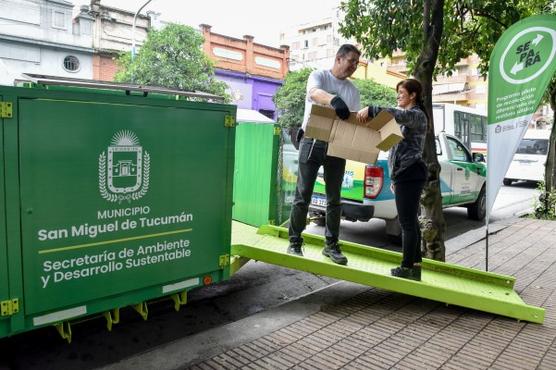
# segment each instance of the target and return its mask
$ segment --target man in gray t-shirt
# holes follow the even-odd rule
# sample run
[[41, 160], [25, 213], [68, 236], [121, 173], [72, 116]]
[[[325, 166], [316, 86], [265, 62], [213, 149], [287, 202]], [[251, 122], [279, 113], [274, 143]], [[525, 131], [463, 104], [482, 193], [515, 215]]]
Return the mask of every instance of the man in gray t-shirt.
[[[296, 192], [290, 217], [288, 253], [303, 257], [302, 246], [303, 240], [301, 234], [305, 228], [308, 209], [319, 168], [323, 165], [327, 199], [326, 216], [326, 228], [325, 233], [326, 245], [322, 253], [338, 264], [347, 264], [347, 259], [342, 253], [338, 244], [341, 212], [341, 186], [343, 179], [346, 161], [344, 159], [327, 155], [327, 142], [304, 137], [301, 141], [299, 148], [299, 165]], [[358, 111], [360, 107], [360, 99], [359, 92], [348, 79], [357, 69], [360, 53], [354, 45], [345, 44], [340, 47], [336, 55], [334, 64], [331, 70], [314, 70], [308, 78], [304, 117], [301, 130], [305, 130], [311, 109], [313, 103], [333, 107], [340, 119], [347, 119], [351, 111]]]

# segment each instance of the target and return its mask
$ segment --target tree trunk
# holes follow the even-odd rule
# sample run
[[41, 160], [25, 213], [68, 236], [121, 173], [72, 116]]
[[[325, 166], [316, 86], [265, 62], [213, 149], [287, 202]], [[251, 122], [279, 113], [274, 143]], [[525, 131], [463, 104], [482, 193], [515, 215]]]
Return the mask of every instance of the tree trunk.
[[545, 181], [544, 193], [539, 194], [539, 202], [541, 206], [536, 208], [535, 215], [538, 218], [548, 218], [551, 212], [551, 208], [555, 206], [550, 201], [550, 194], [555, 190], [556, 182], [555, 164], [556, 158], [556, 105], [556, 79], [553, 79], [549, 87], [549, 102], [554, 115], [549, 142], [549, 148], [545, 165], [544, 183]]
[[556, 81], [554, 79], [549, 87], [550, 91], [549, 99], [551, 108], [554, 114], [550, 138], [549, 141], [549, 149], [546, 162], [545, 169], [545, 190], [547, 194], [553, 191], [555, 186], [556, 174], [555, 162], [556, 156], [556, 149], [555, 147], [556, 141]]
[[426, 0], [424, 5], [423, 28], [423, 46], [415, 68], [414, 75], [423, 84], [424, 102], [429, 120], [425, 140], [424, 159], [428, 168], [428, 179], [422, 196], [421, 202], [425, 209], [425, 214], [421, 217], [424, 257], [445, 261], [445, 248], [444, 241], [446, 230], [446, 225], [443, 214], [440, 186], [440, 167], [436, 153], [436, 148], [433, 117], [432, 100], [432, 87], [433, 75], [443, 30], [443, 16], [444, 0]]

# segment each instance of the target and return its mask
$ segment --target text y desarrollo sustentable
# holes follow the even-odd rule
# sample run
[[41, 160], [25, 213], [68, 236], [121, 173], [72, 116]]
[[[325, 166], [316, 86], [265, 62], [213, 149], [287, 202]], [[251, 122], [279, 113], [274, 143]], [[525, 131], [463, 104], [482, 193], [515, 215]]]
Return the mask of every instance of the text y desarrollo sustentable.
[[51, 283], [55, 284], [67, 281], [93, 277], [125, 270], [140, 268], [190, 257], [191, 255], [190, 240], [186, 239], [180, 239], [175, 241], [159, 241], [155, 243], [147, 245], [141, 245], [134, 247], [126, 247], [115, 250], [105, 250], [101, 252], [92, 254], [86, 254], [78, 257], [58, 259], [49, 259], [42, 262], [42, 269], [44, 274], [40, 277], [42, 288], [46, 288]]

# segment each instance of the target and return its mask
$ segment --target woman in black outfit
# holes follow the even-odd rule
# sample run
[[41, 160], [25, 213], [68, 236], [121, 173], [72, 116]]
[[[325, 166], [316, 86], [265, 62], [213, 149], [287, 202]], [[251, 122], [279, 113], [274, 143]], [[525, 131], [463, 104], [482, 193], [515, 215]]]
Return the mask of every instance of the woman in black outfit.
[[427, 176], [427, 168], [422, 158], [428, 119], [422, 101], [422, 87], [419, 81], [415, 79], [407, 79], [397, 83], [397, 108], [382, 108], [374, 106], [366, 107], [359, 111], [357, 117], [360, 122], [364, 122], [378, 114], [381, 110], [385, 110], [392, 114], [400, 126], [403, 137], [402, 141], [390, 149], [388, 164], [391, 181], [391, 189], [395, 195], [396, 206], [402, 231], [402, 241], [403, 257], [401, 266], [392, 269], [391, 274], [398, 277], [421, 281], [421, 235], [418, 220], [419, 201]]

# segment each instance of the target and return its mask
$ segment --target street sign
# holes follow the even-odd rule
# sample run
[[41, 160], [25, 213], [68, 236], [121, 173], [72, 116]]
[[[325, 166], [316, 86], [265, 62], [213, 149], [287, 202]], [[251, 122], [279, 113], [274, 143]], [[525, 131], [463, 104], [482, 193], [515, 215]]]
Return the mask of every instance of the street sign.
[[556, 71], [556, 15], [541, 15], [527, 18], [515, 24], [505, 31], [496, 44], [490, 59], [489, 79], [488, 114], [488, 144], [487, 209], [487, 225], [491, 210], [509, 165], [534, 113], [538, 106], [552, 77]]

